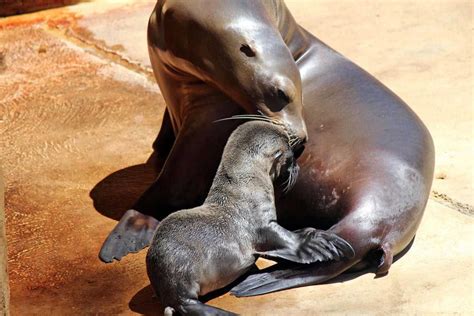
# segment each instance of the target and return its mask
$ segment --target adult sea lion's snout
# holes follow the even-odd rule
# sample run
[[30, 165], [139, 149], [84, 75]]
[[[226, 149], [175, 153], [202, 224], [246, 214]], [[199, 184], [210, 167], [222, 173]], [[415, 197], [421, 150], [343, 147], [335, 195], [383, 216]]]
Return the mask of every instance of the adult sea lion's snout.
[[306, 142], [308, 138], [308, 134], [303, 113], [303, 106], [301, 80], [300, 74], [289, 52], [284, 51], [280, 51], [276, 58], [272, 61], [270, 56], [263, 62], [264, 67], [257, 70], [255, 76], [259, 78], [256, 90], [262, 93], [256, 98], [262, 100], [257, 105], [259, 111], [263, 114], [282, 124], [290, 137], [294, 143], [302, 144]]
[[285, 119], [280, 120], [283, 122], [286, 129], [290, 137], [290, 141], [295, 152], [301, 148], [307, 141], [308, 137], [306, 125], [302, 115], [300, 116], [290, 116]]
[[[248, 13], [240, 2], [236, 9], [245, 11], [241, 15], [247, 18], [231, 22], [221, 21], [228, 26], [210, 30], [215, 35], [214, 39], [221, 44], [212, 50], [214, 60], [224, 60], [221, 64], [225, 67], [215, 67], [206, 71], [213, 84], [217, 86], [241, 106], [247, 113], [252, 114], [260, 113], [285, 127], [286, 132], [299, 143], [304, 143], [308, 137], [306, 126], [303, 115], [302, 85], [300, 72], [290, 51], [277, 29], [273, 27], [272, 21], [262, 17], [254, 17]], [[208, 59], [212, 58], [207, 54]]]
[[[308, 140], [308, 135], [306, 125], [302, 111], [302, 105], [289, 104], [283, 111], [279, 112], [268, 113], [262, 112], [266, 115], [270, 117], [275, 121], [281, 124], [287, 133], [290, 139], [290, 144], [293, 149], [295, 153], [299, 151]], [[294, 109], [298, 107], [300, 109]]]
[[293, 145], [300, 144], [304, 144], [308, 138], [307, 130], [304, 118], [303, 111], [301, 84], [299, 73], [289, 77], [287, 74], [274, 74], [269, 81], [261, 80], [265, 84], [261, 89], [263, 91], [263, 102], [258, 103], [259, 111], [265, 115], [282, 124], [290, 137]]

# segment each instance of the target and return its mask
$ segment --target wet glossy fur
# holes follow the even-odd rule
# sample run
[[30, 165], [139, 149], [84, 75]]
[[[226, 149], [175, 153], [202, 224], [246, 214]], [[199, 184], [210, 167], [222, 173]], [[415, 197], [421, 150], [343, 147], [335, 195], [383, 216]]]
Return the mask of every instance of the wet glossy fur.
[[[273, 182], [280, 174], [285, 177], [294, 173], [295, 165], [292, 150], [289, 145], [287, 134], [281, 129], [269, 123], [259, 122], [250, 122], [242, 125], [231, 135], [209, 193], [203, 205], [192, 209], [177, 211], [163, 220], [158, 227], [147, 255], [147, 271], [154, 289], [161, 299], [163, 307], [169, 307], [183, 314], [197, 313], [206, 314], [214, 308], [199, 303], [198, 297], [214, 290], [224, 287], [246, 272], [254, 263], [258, 255], [282, 258], [301, 263], [338, 259], [354, 255], [350, 246], [337, 236], [309, 228], [293, 232], [288, 231], [276, 223]], [[216, 309], [216, 315], [226, 312]]]

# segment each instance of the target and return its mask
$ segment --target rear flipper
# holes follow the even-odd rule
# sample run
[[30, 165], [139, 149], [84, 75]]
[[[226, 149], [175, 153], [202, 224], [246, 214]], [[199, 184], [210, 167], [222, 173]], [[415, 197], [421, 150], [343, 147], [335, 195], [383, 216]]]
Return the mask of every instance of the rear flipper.
[[[235, 287], [231, 289], [230, 293], [238, 297], [254, 296], [282, 290], [299, 287], [319, 284], [327, 281], [354, 267], [359, 263], [364, 263], [357, 257], [336, 262], [334, 261], [317, 263], [307, 266], [298, 265], [293, 268], [277, 270], [273, 267], [268, 268], [269, 272], [262, 273], [251, 275]], [[376, 272], [377, 277], [387, 274], [393, 261], [393, 252], [389, 244], [384, 244], [374, 252], [377, 254], [378, 265]]]
[[251, 275], [238, 285], [231, 290], [231, 294], [240, 297], [254, 296], [282, 290], [287, 289], [317, 284], [324, 282], [340, 274], [358, 262], [358, 260], [351, 259], [337, 262], [333, 261], [329, 262], [316, 263], [309, 266], [297, 266], [291, 269], [278, 270]]
[[[185, 315], [196, 316], [200, 316], [204, 315], [209, 316], [233, 316], [237, 315], [237, 314], [204, 304], [198, 300], [189, 299], [184, 303], [177, 308], [180, 314]], [[169, 308], [168, 306], [165, 310], [165, 314], [167, 316], [172, 314], [166, 314], [166, 313]]]
[[99, 257], [103, 262], [108, 263], [112, 262], [114, 259], [119, 260], [129, 253], [135, 253], [148, 246], [152, 239], [155, 231], [159, 223], [159, 221], [152, 217], [143, 214], [135, 210], [128, 210], [122, 217], [120, 221], [109, 235], [102, 246], [99, 255]]

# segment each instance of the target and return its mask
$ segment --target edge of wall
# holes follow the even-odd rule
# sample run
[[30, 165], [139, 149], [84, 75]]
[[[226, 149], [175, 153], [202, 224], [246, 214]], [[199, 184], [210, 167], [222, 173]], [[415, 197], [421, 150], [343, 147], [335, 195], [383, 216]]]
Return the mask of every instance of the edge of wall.
[[0, 17], [4, 17], [14, 15], [29, 13], [42, 10], [59, 7], [77, 3], [81, 0], [20, 0], [22, 1], [14, 0], [0, 0]]
[[5, 212], [4, 201], [4, 184], [3, 173], [0, 167], [0, 315], [9, 315], [9, 295], [10, 297], [8, 280], [7, 263], [7, 246], [5, 228], [5, 217], [4, 210]]

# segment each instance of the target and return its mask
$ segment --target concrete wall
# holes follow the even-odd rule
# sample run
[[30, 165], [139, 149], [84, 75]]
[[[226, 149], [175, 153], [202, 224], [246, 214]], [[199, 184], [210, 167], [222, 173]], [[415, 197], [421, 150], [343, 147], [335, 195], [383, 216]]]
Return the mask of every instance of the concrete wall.
[[0, 315], [9, 315], [9, 288], [8, 284], [7, 263], [7, 258], [6, 237], [5, 233], [4, 194], [4, 187], [3, 174], [0, 168]]

